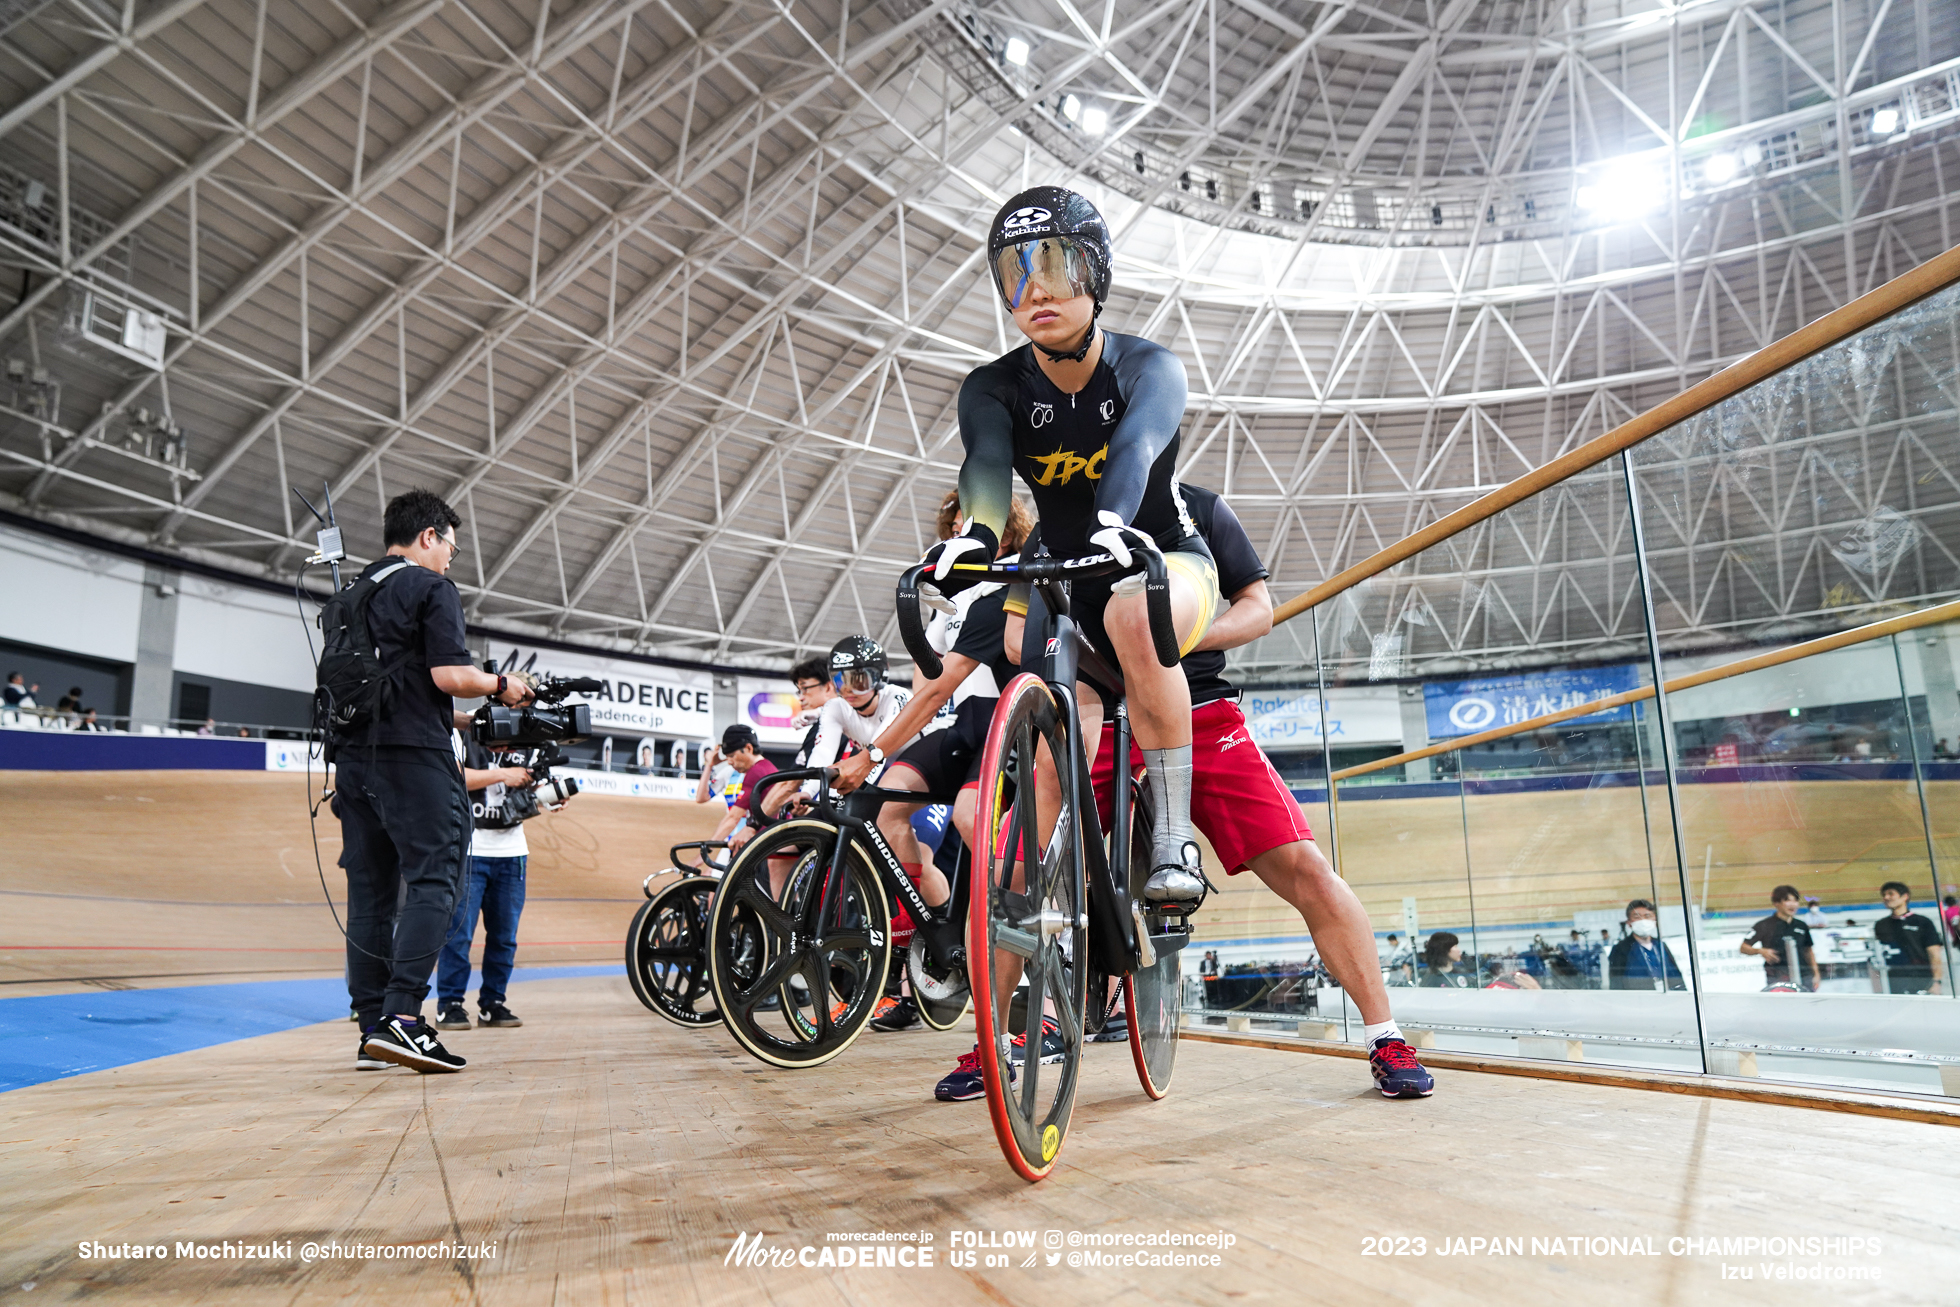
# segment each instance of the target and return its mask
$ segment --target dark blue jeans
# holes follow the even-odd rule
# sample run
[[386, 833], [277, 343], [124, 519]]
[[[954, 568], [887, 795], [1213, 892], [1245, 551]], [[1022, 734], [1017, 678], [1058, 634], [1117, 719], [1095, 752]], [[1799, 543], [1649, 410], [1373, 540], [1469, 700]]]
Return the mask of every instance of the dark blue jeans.
[[504, 1002], [514, 963], [518, 926], [525, 899], [526, 857], [484, 858], [471, 856], [460, 888], [447, 942], [442, 950], [437, 977], [438, 1006], [462, 1002], [471, 975], [470, 950], [479, 911], [483, 920], [485, 940], [478, 1006]]

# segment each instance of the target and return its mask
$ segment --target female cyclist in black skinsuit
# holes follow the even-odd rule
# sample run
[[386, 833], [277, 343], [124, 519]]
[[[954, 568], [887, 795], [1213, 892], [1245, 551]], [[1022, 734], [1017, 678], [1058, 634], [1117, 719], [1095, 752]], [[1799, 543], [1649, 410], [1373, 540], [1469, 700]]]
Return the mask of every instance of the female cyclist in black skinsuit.
[[[934, 574], [924, 589], [928, 603], [967, 584], [953, 563], [992, 561], [1007, 514], [1015, 473], [1028, 485], [1049, 553], [1066, 559], [1106, 551], [1127, 564], [1137, 550], [1160, 549], [1169, 568], [1173, 615], [1182, 652], [1193, 648], [1223, 605], [1211, 556], [1176, 493], [1175, 466], [1188, 383], [1178, 357], [1146, 339], [1098, 330], [1097, 321], [1111, 285], [1108, 226], [1088, 199], [1060, 187], [1037, 187], [1014, 197], [999, 211], [990, 230], [989, 255], [996, 287], [1030, 343], [974, 370], [964, 382], [957, 405], [965, 456], [959, 484], [964, 533], [926, 552]], [[1070, 610], [1092, 642], [1122, 668], [1136, 741], [1143, 752], [1158, 821], [1146, 895], [1156, 902], [1193, 903], [1205, 889], [1190, 821], [1191, 699], [1183, 672], [1161, 666], [1154, 655], [1140, 576], [1110, 584], [1076, 584]], [[1081, 702], [1085, 739], [1092, 749], [1100, 735], [1101, 701], [1090, 693]]]

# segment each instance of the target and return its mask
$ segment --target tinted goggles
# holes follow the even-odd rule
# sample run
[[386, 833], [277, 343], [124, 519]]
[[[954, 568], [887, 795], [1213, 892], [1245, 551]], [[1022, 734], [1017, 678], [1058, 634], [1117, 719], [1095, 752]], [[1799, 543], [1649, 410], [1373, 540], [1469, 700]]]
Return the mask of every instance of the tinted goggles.
[[1038, 287], [1050, 298], [1060, 300], [1093, 293], [1096, 281], [1094, 264], [1081, 245], [1070, 237], [1050, 237], [1025, 242], [1005, 248], [993, 260], [993, 271], [998, 289], [1010, 309], [1019, 308], [1031, 288]]
[[860, 694], [871, 691], [875, 685], [873, 674], [869, 670], [860, 668], [833, 672], [831, 678], [832, 685], [839, 693]]

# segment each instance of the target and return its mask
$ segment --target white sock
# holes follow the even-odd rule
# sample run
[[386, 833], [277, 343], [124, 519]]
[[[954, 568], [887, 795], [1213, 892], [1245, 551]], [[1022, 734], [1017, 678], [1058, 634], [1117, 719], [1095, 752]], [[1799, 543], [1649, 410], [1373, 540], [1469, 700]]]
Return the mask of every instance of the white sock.
[[1371, 1049], [1381, 1038], [1390, 1037], [1399, 1039], [1404, 1037], [1393, 1019], [1384, 1022], [1364, 1025], [1363, 1045]]

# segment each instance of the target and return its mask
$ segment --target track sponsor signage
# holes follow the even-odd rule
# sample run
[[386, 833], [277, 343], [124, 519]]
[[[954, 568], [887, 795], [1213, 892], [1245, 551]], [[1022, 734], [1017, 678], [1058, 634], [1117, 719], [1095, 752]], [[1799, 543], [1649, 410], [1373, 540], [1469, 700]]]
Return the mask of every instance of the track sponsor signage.
[[[1637, 665], [1627, 665], [1539, 672], [1424, 684], [1424, 702], [1427, 730], [1431, 740], [1448, 739], [1511, 725], [1636, 688], [1640, 684]], [[1625, 705], [1567, 720], [1576, 725], [1632, 720], [1632, 706]]]
[[[1323, 697], [1311, 690], [1284, 689], [1268, 691], [1246, 690], [1240, 701], [1254, 740], [1263, 748], [1304, 748], [1321, 746]], [[1324, 710], [1327, 741], [1333, 747], [1401, 742], [1402, 737], [1399, 710], [1393, 686], [1386, 690], [1326, 695]]]
[[808, 728], [794, 725], [800, 707], [788, 678], [759, 678], [739, 677], [737, 681], [738, 719], [754, 728], [762, 744], [787, 745], [800, 744]]
[[553, 766], [552, 776], [577, 779], [582, 793], [605, 794], [629, 797], [692, 801], [696, 788], [696, 781], [678, 778], [648, 776], [560, 766]]
[[591, 719], [595, 734], [606, 734], [707, 739], [714, 735], [712, 712], [712, 679], [710, 673], [657, 667], [595, 655], [499, 644], [488, 650], [502, 668], [515, 668], [564, 677], [593, 677], [604, 682], [601, 690], [578, 697], [591, 705]]

